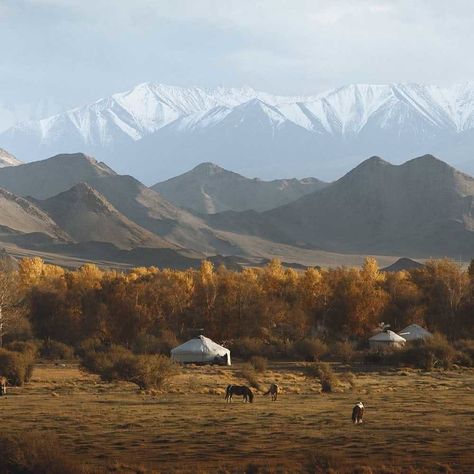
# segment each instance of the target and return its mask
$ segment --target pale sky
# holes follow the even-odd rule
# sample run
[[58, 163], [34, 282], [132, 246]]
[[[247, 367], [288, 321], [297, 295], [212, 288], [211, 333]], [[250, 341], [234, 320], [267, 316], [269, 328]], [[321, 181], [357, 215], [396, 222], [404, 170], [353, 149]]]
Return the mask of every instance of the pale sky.
[[352, 82], [422, 82], [444, 84], [474, 80], [474, 62], [472, 57], [474, 46], [474, 2], [470, 0], [156, 0], [0, 0], [0, 111], [13, 108], [17, 111], [43, 100], [63, 107], [79, 105], [132, 87], [141, 82], [150, 81], [180, 85], [217, 86], [249, 86], [273, 93], [297, 95], [315, 93]]

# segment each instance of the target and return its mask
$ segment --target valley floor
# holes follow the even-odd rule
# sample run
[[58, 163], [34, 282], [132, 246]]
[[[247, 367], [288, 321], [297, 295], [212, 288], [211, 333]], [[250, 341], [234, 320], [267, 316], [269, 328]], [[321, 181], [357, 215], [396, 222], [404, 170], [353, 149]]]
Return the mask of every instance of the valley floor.
[[[265, 465], [270, 471], [280, 465], [279, 472], [296, 472], [305, 466], [314, 471], [315, 459], [332, 459], [342, 470], [346, 462], [357, 465], [414, 467], [422, 472], [451, 472], [443, 466], [450, 465], [454, 472], [474, 472], [474, 369], [426, 373], [413, 370], [361, 371], [354, 367], [355, 385], [342, 387], [337, 393], [321, 394], [318, 382], [306, 375], [304, 363], [274, 363], [258, 378], [262, 388], [275, 381], [283, 388], [280, 399], [273, 403], [259, 391], [253, 404], [245, 404], [236, 398], [231, 405], [224, 402], [224, 390], [227, 384], [245, 382], [240, 373], [241, 363], [229, 368], [187, 366], [170, 384], [165, 393], [142, 393], [131, 384], [104, 384], [94, 376], [82, 373], [74, 364], [41, 364], [37, 366], [32, 382], [22, 388], [12, 388], [7, 397], [0, 398], [0, 411], [3, 433], [35, 432], [57, 436], [59, 444], [80, 461], [104, 471], [130, 472], [215, 472], [218, 467], [225, 472], [243, 469], [250, 464]], [[360, 398], [366, 405], [365, 424], [353, 426], [350, 420], [352, 406]]]

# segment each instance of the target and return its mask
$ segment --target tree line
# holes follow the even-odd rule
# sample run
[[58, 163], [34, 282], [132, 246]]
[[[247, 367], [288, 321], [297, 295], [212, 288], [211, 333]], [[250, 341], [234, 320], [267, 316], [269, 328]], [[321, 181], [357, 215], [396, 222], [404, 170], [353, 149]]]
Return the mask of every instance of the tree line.
[[231, 271], [222, 266], [215, 269], [209, 261], [203, 261], [200, 269], [182, 271], [149, 267], [134, 268], [129, 271], [103, 270], [89, 263], [73, 271], [47, 264], [39, 258], [25, 258], [19, 262], [17, 269], [3, 269], [0, 273], [0, 342], [30, 337], [61, 342], [78, 347], [83, 341], [93, 338], [131, 348], [139, 341], [151, 337], [176, 341], [188, 339], [191, 328], [203, 328], [205, 334], [222, 343], [245, 338], [256, 338], [262, 341], [296, 341], [312, 336], [334, 341], [366, 339], [381, 322], [391, 325], [392, 329], [399, 330], [411, 323], [417, 323], [453, 339], [474, 338], [474, 263], [467, 269], [448, 259], [427, 261], [424, 267], [410, 271], [380, 272], [374, 258], [367, 258], [360, 268], [341, 267], [325, 269], [311, 268], [301, 271], [285, 268], [276, 259], [263, 268], [246, 268], [241, 271]]

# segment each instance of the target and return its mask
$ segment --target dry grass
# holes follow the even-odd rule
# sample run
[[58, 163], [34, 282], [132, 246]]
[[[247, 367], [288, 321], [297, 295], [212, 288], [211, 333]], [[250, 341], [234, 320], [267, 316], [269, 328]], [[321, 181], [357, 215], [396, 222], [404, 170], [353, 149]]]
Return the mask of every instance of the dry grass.
[[[224, 402], [224, 389], [228, 383], [244, 383], [239, 365], [228, 367], [187, 367], [171, 381], [166, 392], [140, 392], [133, 384], [121, 383], [107, 384], [70, 366], [41, 365], [36, 368], [32, 382], [21, 388], [12, 388], [8, 397], [0, 399], [0, 412], [3, 416], [2, 430], [12, 434], [34, 431], [52, 434], [62, 441], [65, 450], [91, 467], [112, 472], [146, 472], [149, 468], [157, 472], [189, 472], [190, 468], [197, 472], [274, 472], [278, 465], [281, 473], [311, 468], [315, 473], [318, 465], [325, 465], [327, 459], [338, 459], [337, 472], [346, 472], [345, 462], [350, 461], [357, 465], [370, 465], [375, 469], [358, 472], [379, 472], [374, 466], [386, 466], [385, 472], [400, 472], [399, 468], [414, 468], [421, 472], [449, 472], [443, 466], [451, 465], [454, 472], [472, 472], [474, 432], [474, 369], [427, 373], [411, 370], [365, 373], [353, 368], [355, 384], [335, 393], [323, 394], [319, 383], [305, 375], [305, 365], [296, 363], [271, 363], [265, 373], [256, 375], [263, 389], [273, 381], [283, 389], [279, 400], [275, 404], [258, 392], [252, 405], [241, 403], [237, 398], [231, 405]], [[360, 398], [366, 406], [365, 423], [354, 427], [350, 421], [352, 405]]]

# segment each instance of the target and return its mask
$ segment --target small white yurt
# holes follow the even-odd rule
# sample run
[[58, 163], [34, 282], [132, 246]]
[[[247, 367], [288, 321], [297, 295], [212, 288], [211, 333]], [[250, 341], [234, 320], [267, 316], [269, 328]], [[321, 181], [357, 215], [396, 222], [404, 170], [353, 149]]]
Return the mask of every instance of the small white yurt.
[[400, 336], [394, 332], [390, 330], [379, 332], [379, 333], [369, 338], [369, 344], [370, 348], [374, 348], [393, 347], [398, 348], [403, 346], [406, 342], [405, 338]]
[[403, 337], [407, 341], [413, 341], [420, 340], [431, 337], [433, 335], [429, 331], [422, 327], [416, 324], [413, 324], [408, 326], [399, 332], [399, 335]]
[[222, 365], [231, 365], [230, 351], [226, 348], [219, 345], [210, 339], [202, 335], [200, 335], [171, 350], [171, 358], [176, 361], [182, 363], [192, 363], [209, 364], [214, 363]]

